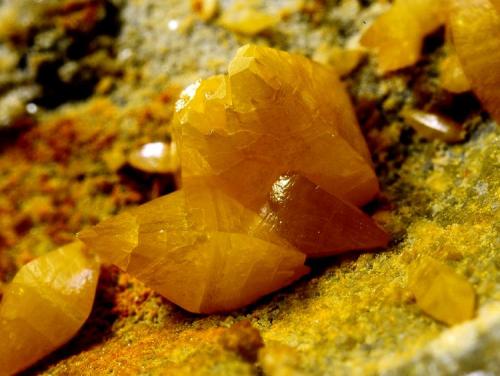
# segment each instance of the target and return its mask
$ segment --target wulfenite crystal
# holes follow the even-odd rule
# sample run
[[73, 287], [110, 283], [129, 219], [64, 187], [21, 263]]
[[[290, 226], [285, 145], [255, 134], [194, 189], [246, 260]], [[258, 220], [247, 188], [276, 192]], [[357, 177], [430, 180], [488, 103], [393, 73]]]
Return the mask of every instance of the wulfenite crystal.
[[420, 260], [416, 261], [410, 274], [409, 286], [415, 297], [417, 305], [426, 313], [435, 319], [450, 325], [456, 324], [470, 319], [474, 316], [475, 304], [475, 293], [469, 282], [449, 267], [430, 257], [425, 256]]
[[361, 205], [371, 201], [378, 192], [378, 182], [371, 165], [369, 153], [358, 125], [349, 99], [342, 84], [333, 70], [311, 61], [304, 57], [269, 48], [248, 45], [240, 48], [230, 65], [228, 75], [212, 77], [186, 89], [177, 106], [179, 123], [178, 138], [181, 143], [180, 148], [182, 172], [185, 181], [194, 176], [210, 179], [221, 189], [251, 209], [259, 210], [265, 202], [273, 184], [281, 174], [291, 171], [299, 173], [332, 194], [357, 205]]
[[184, 189], [158, 199], [103, 222], [92, 229], [82, 231], [78, 236], [107, 261], [113, 263], [153, 288], [171, 301], [192, 312], [206, 313], [231, 310], [248, 304], [260, 297], [292, 282], [307, 272], [308, 268], [304, 266], [305, 256], [276, 235], [260, 227], [260, 217], [217, 189], [205, 185], [191, 184]]
[[305, 256], [318, 257], [358, 249], [370, 249], [386, 246], [389, 236], [355, 206], [367, 203], [378, 193], [378, 183], [370, 162], [370, 155], [355, 118], [349, 99], [335, 72], [303, 57], [263, 47], [245, 46], [240, 49], [231, 64], [227, 75], [208, 78], [186, 89], [177, 106], [176, 141], [180, 151], [183, 189], [121, 214], [79, 234], [80, 239], [104, 259], [136, 277], [173, 302], [190, 311], [206, 313], [232, 310], [243, 306], [294, 281], [309, 270], [304, 266]]
[[74, 242], [36, 259], [22, 267], [8, 286], [0, 304], [0, 375], [11, 375], [24, 369], [61, 346], [73, 337], [87, 319], [93, 304], [99, 271], [98, 263], [84, 252], [82, 242]]
[[353, 205], [329, 194], [302, 176], [296, 175], [282, 175], [273, 185], [268, 204], [260, 211], [264, 222], [269, 229], [275, 231], [288, 241], [310, 257], [321, 257], [358, 249], [371, 249], [385, 247], [389, 240], [388, 234], [374, 223], [371, 218]]

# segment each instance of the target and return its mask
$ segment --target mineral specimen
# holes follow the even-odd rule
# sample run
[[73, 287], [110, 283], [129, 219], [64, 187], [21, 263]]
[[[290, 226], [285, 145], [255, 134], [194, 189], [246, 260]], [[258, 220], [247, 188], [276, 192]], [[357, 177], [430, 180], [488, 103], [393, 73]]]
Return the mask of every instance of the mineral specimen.
[[500, 122], [500, 15], [489, 0], [454, 0], [449, 23], [456, 51], [466, 75], [474, 91], [495, 120]]
[[319, 257], [341, 253], [349, 250], [382, 248], [386, 246], [389, 240], [388, 234], [375, 224], [373, 220], [359, 209], [351, 204], [329, 194], [305, 178], [298, 175], [283, 175], [273, 185], [268, 204], [261, 211], [265, 224], [310, 257]]
[[0, 342], [0, 375], [10, 375], [24, 369], [61, 346], [74, 336], [86, 320], [93, 304], [99, 270], [98, 263], [85, 253], [82, 242], [74, 242], [30, 262], [20, 269], [6, 290], [0, 305], [0, 331], [2, 338]]
[[202, 81], [186, 89], [178, 104], [180, 154], [183, 180], [187, 181], [192, 177], [201, 177], [214, 181], [215, 185], [249, 208], [257, 211], [265, 204], [272, 185], [281, 174], [291, 171], [301, 174], [328, 192], [357, 205], [361, 205], [371, 201], [378, 192], [378, 182], [370, 162], [370, 155], [358, 125], [349, 99], [342, 84], [333, 70], [313, 62], [304, 57], [268, 48], [248, 45], [239, 49], [231, 63], [227, 76], [216, 76]]
[[191, 184], [187, 187], [105, 221], [93, 228], [80, 232], [79, 237], [105, 260], [113, 263], [153, 288], [171, 301], [191, 312], [207, 313], [232, 310], [248, 304], [260, 297], [292, 282], [307, 272], [308, 268], [304, 266], [305, 256], [277, 236], [262, 228], [260, 217], [217, 189], [201, 184]]
[[422, 310], [434, 318], [450, 325], [456, 324], [470, 319], [474, 316], [475, 304], [475, 293], [472, 287], [467, 280], [454, 272], [454, 270], [430, 257], [422, 257], [422, 259], [415, 262], [415, 265], [410, 276], [410, 289], [415, 296], [417, 304]]
[[419, 60], [424, 37], [444, 23], [446, 19], [447, 9], [447, 2], [443, 0], [396, 0], [389, 10], [378, 18], [362, 35], [361, 44], [371, 49], [377, 54], [379, 71], [385, 73], [413, 65]]
[[347, 96], [334, 71], [298, 56], [263, 47], [246, 46], [241, 48], [230, 65], [228, 75], [209, 78], [186, 89], [177, 106], [178, 118], [176, 137], [180, 149], [182, 172], [182, 189], [117, 216], [79, 234], [79, 238], [104, 259], [141, 280], [173, 302], [192, 312], [208, 313], [236, 309], [286, 285], [308, 272], [304, 264], [306, 255], [316, 257], [357, 249], [370, 249], [386, 246], [388, 235], [355, 206], [369, 202], [378, 192], [378, 183], [370, 162], [370, 156]]

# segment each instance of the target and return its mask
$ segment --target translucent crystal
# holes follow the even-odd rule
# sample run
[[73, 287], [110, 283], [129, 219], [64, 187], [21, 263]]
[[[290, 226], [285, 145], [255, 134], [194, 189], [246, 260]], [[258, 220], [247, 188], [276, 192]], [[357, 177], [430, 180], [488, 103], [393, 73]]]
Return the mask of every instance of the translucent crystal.
[[268, 203], [261, 212], [265, 224], [271, 231], [275, 231], [288, 241], [310, 257], [320, 257], [358, 249], [371, 249], [385, 247], [389, 240], [388, 234], [383, 230], [367, 215], [353, 205], [326, 192], [305, 178], [298, 175], [284, 175], [277, 180], [273, 186]]
[[[370, 156], [345, 90], [334, 72], [303, 57], [263, 47], [245, 46], [240, 49], [230, 65], [228, 75], [212, 77], [187, 87], [177, 105], [176, 141], [180, 149], [183, 189], [121, 214], [79, 234], [80, 239], [104, 259], [136, 277], [173, 302], [189, 311], [208, 313], [239, 308], [294, 281], [309, 270], [304, 265], [306, 254], [315, 257], [357, 249], [370, 249], [386, 246], [388, 235], [355, 206], [369, 202], [378, 192], [378, 183], [370, 162]], [[289, 170], [295, 173], [283, 177]]]
[[0, 375], [10, 375], [26, 368], [64, 344], [74, 336], [88, 317], [93, 304], [99, 271], [98, 263], [84, 252], [82, 242], [74, 242], [36, 259], [22, 267], [8, 286], [0, 304]]
[[489, 0], [452, 0], [452, 10], [449, 20], [449, 25], [453, 38], [454, 45], [462, 67], [467, 78], [473, 90], [494, 119], [500, 123], [500, 20], [500, 14]]
[[294, 170], [320, 186], [328, 192], [357, 205], [368, 203], [378, 192], [378, 182], [371, 165], [369, 153], [358, 125], [349, 99], [342, 84], [333, 70], [300, 56], [264, 47], [248, 45], [239, 49], [236, 56], [230, 64], [228, 75], [212, 77], [188, 88], [178, 103], [178, 121], [177, 139], [180, 143], [182, 172], [184, 181], [194, 176], [211, 180], [220, 188], [249, 208], [259, 210], [265, 203], [273, 183], [282, 174]]
[[189, 311], [207, 313], [232, 310], [248, 304], [268, 293], [287, 285], [307, 272], [308, 268], [304, 266], [305, 255], [299, 252], [282, 239], [260, 227], [260, 217], [217, 189], [201, 184], [192, 183], [184, 189], [158, 199], [103, 222], [95, 227], [81, 232], [78, 237], [107, 261], [113, 263], [142, 281], [173, 302]]
[[456, 324], [470, 319], [474, 316], [475, 304], [475, 293], [469, 282], [449, 267], [430, 257], [424, 256], [422, 259], [416, 262], [410, 276], [410, 288], [415, 296], [417, 304], [422, 310], [432, 317], [450, 325]]
[[371, 49], [377, 54], [379, 72], [384, 73], [411, 66], [419, 60], [424, 37], [436, 29], [446, 21], [447, 9], [447, 1], [443, 0], [396, 0], [388, 11], [380, 16], [363, 34], [361, 38], [361, 44]]

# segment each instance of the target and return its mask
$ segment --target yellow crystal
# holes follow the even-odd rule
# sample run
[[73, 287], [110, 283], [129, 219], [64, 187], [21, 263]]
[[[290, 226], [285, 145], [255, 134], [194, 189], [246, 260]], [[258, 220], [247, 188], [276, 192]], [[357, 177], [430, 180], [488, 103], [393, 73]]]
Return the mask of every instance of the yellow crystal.
[[304, 176], [330, 193], [359, 206], [371, 201], [378, 192], [378, 182], [371, 165], [369, 153], [355, 117], [349, 98], [342, 84], [332, 69], [313, 62], [304, 57], [264, 47], [248, 45], [239, 49], [236, 56], [230, 64], [228, 75], [212, 77], [186, 89], [177, 105], [179, 124], [177, 134], [180, 150], [183, 182], [193, 177], [202, 177], [211, 181], [227, 193], [249, 208], [259, 210], [265, 203], [273, 183], [283, 173], [294, 171]]
[[258, 34], [275, 26], [280, 20], [278, 16], [268, 14], [253, 8], [252, 6], [244, 3], [238, 3], [224, 11], [218, 21], [221, 26], [233, 32], [250, 36]]
[[152, 201], [139, 207], [103, 222], [93, 228], [80, 233], [78, 237], [106, 260], [115, 264], [125, 271], [136, 277], [176, 304], [192, 312], [205, 313], [227, 311], [247, 305], [262, 296], [292, 282], [307, 272], [308, 268], [304, 266], [305, 256], [280, 238], [260, 226], [260, 217], [215, 188], [193, 183], [184, 189]]
[[128, 158], [128, 162], [134, 167], [142, 171], [150, 173], [175, 173], [180, 169], [176, 143], [150, 142], [131, 152]]
[[475, 307], [475, 293], [472, 287], [468, 281], [460, 275], [456, 274], [454, 270], [430, 257], [424, 256], [421, 260], [417, 261], [410, 275], [409, 288], [415, 296], [417, 305], [426, 313], [435, 319], [450, 325], [454, 325], [473, 318]]
[[469, 81], [466, 76], [456, 53], [452, 51], [441, 63], [439, 67], [440, 73], [440, 83], [443, 88], [453, 93], [463, 93], [471, 90], [471, 86]]
[[248, 45], [241, 48], [230, 65], [228, 75], [211, 77], [187, 88], [177, 104], [178, 117], [175, 131], [181, 157], [183, 189], [121, 214], [79, 234], [79, 238], [104, 259], [136, 277], [176, 304], [192, 312], [211, 313], [239, 308], [294, 281], [309, 270], [304, 265], [306, 256], [318, 257], [358, 249], [370, 249], [385, 246], [389, 239], [386, 233], [354, 205], [368, 203], [378, 192], [378, 183], [370, 162], [370, 156], [346, 92], [333, 70], [312, 62], [306, 58], [267, 48]]
[[373, 50], [377, 54], [379, 71], [385, 73], [413, 65], [419, 60], [424, 37], [436, 29], [446, 21], [448, 1], [442, 0], [396, 0], [389, 10], [378, 18], [363, 34], [361, 40], [362, 45]]
[[99, 271], [98, 263], [85, 253], [82, 242], [74, 242], [36, 259], [21, 268], [7, 288], [0, 304], [0, 375], [8, 375], [21, 371], [64, 344], [74, 336], [88, 317], [93, 304]]
[[449, 25], [453, 38], [454, 46], [462, 68], [474, 92], [481, 101], [486, 109], [495, 120], [500, 123], [500, 14], [489, 0], [453, 0], [451, 13], [449, 19]]

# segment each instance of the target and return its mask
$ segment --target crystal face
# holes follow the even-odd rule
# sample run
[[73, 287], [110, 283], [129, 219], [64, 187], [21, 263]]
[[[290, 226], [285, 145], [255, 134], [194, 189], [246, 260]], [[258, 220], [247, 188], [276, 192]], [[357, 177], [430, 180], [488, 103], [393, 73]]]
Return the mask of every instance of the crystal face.
[[56, 349], [73, 337], [87, 319], [93, 304], [99, 271], [99, 264], [84, 252], [82, 242], [74, 242], [36, 259], [21, 268], [7, 288], [0, 304], [0, 332], [2, 336], [0, 343], [0, 375], [8, 375], [21, 371]]
[[187, 90], [178, 105], [180, 151], [183, 180], [195, 176], [210, 179], [221, 189], [251, 209], [258, 210], [265, 202], [275, 180], [283, 173], [294, 171], [306, 177], [330, 193], [357, 205], [361, 205], [371, 201], [378, 192], [378, 182], [370, 163], [370, 156], [357, 122], [349, 99], [342, 84], [332, 70], [300, 56], [268, 48], [248, 45], [240, 48], [230, 65], [227, 76], [216, 76], [200, 82]]
[[351, 204], [329, 194], [302, 176], [296, 175], [283, 175], [273, 185], [268, 204], [262, 209], [261, 214], [267, 227], [276, 232], [288, 241], [310, 257], [321, 257], [358, 249], [371, 249], [385, 247], [389, 240], [388, 234], [375, 224], [373, 220], [359, 209]]
[[191, 312], [208, 313], [233, 310], [253, 302], [264, 295], [288, 285], [309, 271], [304, 264], [306, 257], [318, 257], [358, 249], [371, 249], [387, 246], [388, 235], [357, 207], [370, 201], [378, 192], [378, 183], [370, 162], [370, 156], [347, 95], [335, 72], [303, 57], [267, 48], [248, 45], [241, 48], [229, 67], [229, 73], [200, 81], [186, 89], [177, 104], [176, 142], [180, 151], [182, 174], [182, 189], [109, 219], [79, 234], [79, 238], [104, 259], [136, 277], [176, 304]]
[[455, 271], [449, 267], [428, 256], [423, 256], [421, 260], [417, 262], [409, 277], [409, 287], [415, 297], [417, 305], [430, 316], [449, 325], [454, 325], [473, 318], [474, 314], [476, 298], [474, 290], [467, 279], [455, 273]]
[[154, 289], [173, 302], [189, 311], [207, 313], [230, 310], [249, 304], [264, 295], [285, 286], [306, 273], [309, 269], [304, 266], [305, 256], [279, 237], [259, 226], [262, 218], [215, 188], [193, 183], [184, 189], [152, 201], [128, 212], [103, 222], [92, 229], [82, 231], [78, 236], [107, 261], [116, 264]]

